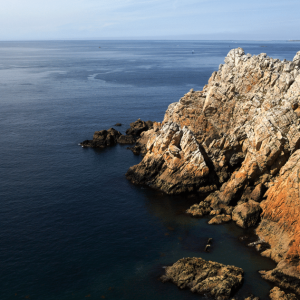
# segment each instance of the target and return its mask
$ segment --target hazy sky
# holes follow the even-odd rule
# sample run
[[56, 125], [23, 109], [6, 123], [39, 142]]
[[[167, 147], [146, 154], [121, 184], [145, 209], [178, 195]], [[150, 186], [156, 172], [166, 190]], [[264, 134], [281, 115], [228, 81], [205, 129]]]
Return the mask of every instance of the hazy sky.
[[180, 39], [300, 39], [300, 0], [254, 0], [250, 1], [234, 0], [108, 0], [1, 0], [0, 17], [0, 40], [78, 39], [118, 39], [122, 38], [137, 39], [145, 38]]

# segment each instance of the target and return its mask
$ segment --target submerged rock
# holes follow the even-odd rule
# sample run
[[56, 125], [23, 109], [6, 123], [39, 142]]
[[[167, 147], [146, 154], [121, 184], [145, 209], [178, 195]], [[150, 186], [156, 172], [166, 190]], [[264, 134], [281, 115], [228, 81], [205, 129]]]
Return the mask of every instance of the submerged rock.
[[216, 262], [206, 261], [201, 258], [185, 258], [180, 260], [165, 269], [165, 274], [161, 278], [163, 282], [170, 281], [176, 284], [181, 289], [187, 288], [194, 292], [201, 294], [208, 294], [219, 300], [228, 299], [233, 292], [241, 286], [243, 279], [243, 269], [234, 266], [224, 265]]

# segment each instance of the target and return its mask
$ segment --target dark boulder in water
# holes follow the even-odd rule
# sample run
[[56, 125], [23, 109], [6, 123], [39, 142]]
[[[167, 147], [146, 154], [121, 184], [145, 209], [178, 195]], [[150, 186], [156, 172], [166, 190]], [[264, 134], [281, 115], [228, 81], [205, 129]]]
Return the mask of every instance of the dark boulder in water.
[[116, 144], [117, 143], [117, 139], [121, 136], [121, 133], [113, 128], [111, 128], [107, 130], [96, 131], [93, 136], [93, 140], [86, 140], [79, 144], [83, 147], [103, 148], [107, 147], [108, 146], [112, 146]]
[[170, 281], [176, 284], [181, 289], [187, 288], [196, 293], [209, 295], [218, 300], [229, 299], [233, 292], [242, 285], [243, 277], [243, 270], [237, 267], [210, 261], [205, 261], [203, 258], [184, 258], [179, 260], [171, 266], [165, 269], [165, 274], [160, 278], [164, 282]]
[[[81, 147], [104, 148], [108, 146], [112, 146], [118, 143], [121, 144], [133, 144], [138, 143], [133, 147], [131, 149], [135, 154], [139, 154], [145, 152], [146, 152], [146, 144], [148, 139], [144, 137], [145, 138], [140, 138], [142, 133], [149, 130], [153, 128], [153, 121], [148, 121], [146, 122], [139, 119], [137, 121], [130, 123], [130, 128], [128, 128], [125, 135], [123, 135], [118, 131], [113, 128], [106, 130], [96, 131], [93, 136], [93, 140], [86, 140], [80, 143]], [[116, 123], [115, 127], [116, 126], [121, 126], [121, 123]]]
[[122, 135], [118, 138], [117, 142], [121, 144], [134, 144], [136, 140], [136, 138], [131, 135]]
[[153, 126], [153, 122], [151, 121], [146, 121], [148, 122], [143, 121], [140, 119], [137, 120], [137, 121], [130, 123], [130, 128], [126, 130], [126, 133], [127, 135], [140, 136], [140, 134], [144, 131], [146, 131], [152, 128]]

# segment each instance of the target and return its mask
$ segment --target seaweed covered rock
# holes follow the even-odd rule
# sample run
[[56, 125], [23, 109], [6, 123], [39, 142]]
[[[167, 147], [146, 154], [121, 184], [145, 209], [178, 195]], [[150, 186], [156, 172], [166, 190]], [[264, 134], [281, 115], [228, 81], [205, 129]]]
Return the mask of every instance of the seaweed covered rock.
[[243, 279], [243, 269], [233, 266], [224, 265], [216, 262], [206, 261], [201, 258], [182, 258], [171, 266], [165, 269], [165, 274], [161, 278], [163, 282], [170, 281], [176, 284], [181, 289], [187, 288], [194, 292], [201, 294], [208, 294], [218, 300], [229, 299], [233, 292], [241, 286]]

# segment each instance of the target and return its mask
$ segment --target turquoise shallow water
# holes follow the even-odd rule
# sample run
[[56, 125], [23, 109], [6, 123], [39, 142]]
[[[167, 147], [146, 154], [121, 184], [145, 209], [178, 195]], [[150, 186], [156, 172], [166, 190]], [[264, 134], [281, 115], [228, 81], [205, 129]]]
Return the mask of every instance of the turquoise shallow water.
[[[182, 291], [172, 284], [163, 284], [158, 279], [163, 273], [163, 266], [170, 265], [182, 257], [195, 256], [241, 267], [245, 270], [245, 281], [237, 295], [240, 299], [251, 292], [265, 300], [271, 286], [260, 278], [257, 270], [274, 268], [275, 263], [262, 257], [237, 238], [248, 233], [231, 223], [224, 226], [212, 226], [207, 224], [207, 219], [193, 219], [183, 214], [184, 210], [199, 199], [184, 197], [171, 197], [145, 187], [136, 186], [127, 181], [124, 175], [130, 166], [141, 160], [125, 147], [120, 145], [104, 150], [82, 149], [77, 143], [91, 137], [94, 131], [112, 127], [117, 122], [123, 123], [122, 132], [137, 118], [161, 121], [169, 104], [176, 101], [191, 88], [202, 89], [212, 72], [216, 70], [230, 49], [240, 46], [253, 55], [264, 52], [273, 57], [291, 59], [300, 48], [300, 43], [277, 42], [129, 41], [61, 41], [57, 42], [0, 42], [0, 135], [1, 139], [0, 186], [0, 264], [0, 299], [7, 299], [76, 300], [89, 298], [98, 299], [204, 299], [188, 291]], [[204, 253], [204, 246], [208, 237], [212, 237], [214, 241], [212, 253]]]

